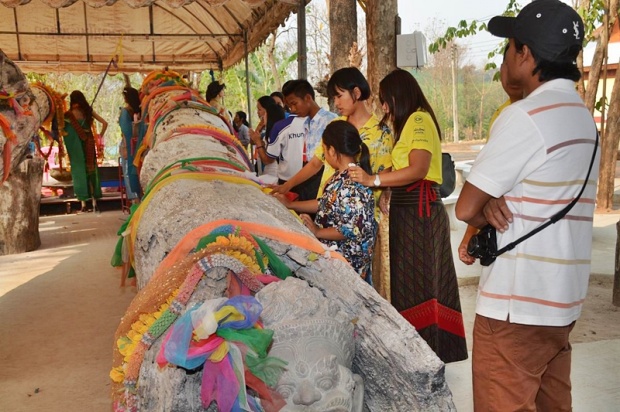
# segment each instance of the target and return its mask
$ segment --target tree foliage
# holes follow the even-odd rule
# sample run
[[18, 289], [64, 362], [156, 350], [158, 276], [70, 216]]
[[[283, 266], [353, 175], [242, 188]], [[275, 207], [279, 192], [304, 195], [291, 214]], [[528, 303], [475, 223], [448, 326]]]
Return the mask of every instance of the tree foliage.
[[[613, 205], [615, 166], [620, 137], [617, 132], [617, 126], [619, 122], [620, 104], [619, 99], [609, 100], [605, 95], [597, 100], [599, 80], [608, 81], [600, 76], [606, 64], [604, 57], [608, 47], [609, 35], [614, 23], [620, 16], [618, 5], [618, 0], [573, 0], [573, 6], [584, 21], [584, 46], [592, 41], [596, 41], [596, 47], [592, 61], [588, 71], [588, 85], [586, 90], [583, 78], [576, 84], [586, 106], [592, 111], [597, 110], [608, 113], [607, 119], [603, 119], [605, 124], [612, 125], [607, 129], [601, 128], [601, 160], [599, 176], [599, 186], [597, 196], [597, 207], [604, 209], [611, 209]], [[429, 50], [433, 53], [437, 53], [447, 47], [449, 43], [459, 38], [467, 37], [486, 29], [486, 25], [477, 21], [468, 22], [464, 20], [455, 27], [449, 27], [446, 32], [430, 45]], [[519, 12], [520, 7], [515, 0], [510, 0], [503, 15], [514, 16]], [[503, 43], [488, 55], [490, 60], [503, 50]], [[576, 60], [580, 70], [584, 72], [583, 53]], [[496, 65], [492, 62], [487, 64], [486, 69], [495, 69]], [[620, 86], [615, 85], [613, 92], [617, 94]]]

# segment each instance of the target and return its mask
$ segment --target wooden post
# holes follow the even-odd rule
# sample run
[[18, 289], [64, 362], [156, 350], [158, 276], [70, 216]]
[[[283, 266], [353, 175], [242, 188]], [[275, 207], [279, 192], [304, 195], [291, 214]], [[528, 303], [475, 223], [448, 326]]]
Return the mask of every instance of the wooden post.
[[367, 78], [371, 88], [372, 96], [369, 100], [372, 109], [379, 117], [383, 116], [378, 99], [379, 87], [379, 82], [396, 67], [396, 40], [398, 16], [398, 6], [396, 0], [384, 0], [382, 1], [368, 1], [366, 4], [366, 16], [368, 61]]
[[357, 42], [357, 21], [356, 0], [329, 0], [329, 7], [330, 37], [330, 72], [333, 73], [339, 69], [350, 66], [349, 59], [349, 54], [354, 43]]
[[612, 296], [612, 304], [615, 306], [620, 306], [620, 221], [616, 222], [617, 236], [616, 246], [615, 261], [615, 265], [614, 280]]
[[0, 204], [0, 255], [6, 255], [27, 252], [37, 249], [41, 243], [39, 233], [39, 209], [41, 194], [41, 187], [43, 175], [43, 158], [26, 159], [16, 168], [12, 172], [8, 180], [0, 186], [0, 198], [4, 200]]

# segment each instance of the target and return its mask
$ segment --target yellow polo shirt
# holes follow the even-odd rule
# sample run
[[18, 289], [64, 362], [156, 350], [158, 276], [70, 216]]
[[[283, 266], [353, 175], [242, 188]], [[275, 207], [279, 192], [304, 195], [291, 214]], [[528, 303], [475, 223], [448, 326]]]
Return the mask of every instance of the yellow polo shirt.
[[442, 182], [442, 165], [441, 154], [442, 152], [439, 134], [431, 116], [427, 112], [419, 110], [410, 115], [392, 152], [392, 164], [394, 170], [399, 170], [409, 166], [409, 155], [412, 149], [421, 149], [430, 152], [432, 156], [430, 167], [425, 179], [441, 184]]
[[[501, 112], [507, 107], [511, 104], [511, 103], [510, 99], [508, 99], [500, 106], [499, 106], [493, 114], [490, 120], [488, 130], [490, 136], [490, 131], [495, 121]], [[488, 141], [489, 136], [487, 136], [486, 140]]]
[[[378, 173], [388, 168], [392, 167], [391, 155], [394, 145], [394, 141], [393, 136], [389, 128], [385, 127], [381, 128], [377, 117], [373, 114], [369, 119], [358, 131], [363, 142], [367, 145], [370, 155], [370, 162], [373, 173]], [[325, 160], [323, 146], [319, 145], [314, 154], [323, 162], [325, 167], [317, 196], [318, 199], [323, 195], [323, 189], [328, 179], [332, 177], [335, 171]], [[379, 220], [379, 215], [378, 200], [383, 190], [373, 190], [375, 201], [375, 218]], [[334, 120], [342, 120], [347, 121], [347, 116], [340, 116]]]

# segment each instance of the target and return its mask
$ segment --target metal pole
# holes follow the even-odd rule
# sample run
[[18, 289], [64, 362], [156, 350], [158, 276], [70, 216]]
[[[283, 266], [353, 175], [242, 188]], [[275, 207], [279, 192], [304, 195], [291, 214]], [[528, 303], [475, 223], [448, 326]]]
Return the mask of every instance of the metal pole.
[[299, 4], [297, 17], [298, 27], [298, 79], [307, 79], [307, 58], [306, 35], [306, 29], [305, 0], [299, 0]]
[[247, 101], [247, 109], [248, 123], [252, 126], [251, 102], [250, 88], [249, 77], [249, 71], [248, 48], [248, 42], [247, 29], [244, 32], [244, 43], [245, 65], [246, 91]]
[[102, 79], [99, 85], [94, 98], [93, 99], [91, 103], [91, 107], [92, 107], [99, 93], [104, 82], [109, 71], [111, 66], [114, 64], [115, 68], [117, 68], [116, 60], [119, 56], [114, 56], [110, 61], [105, 71]]
[[455, 143], [458, 142], [459, 130], [457, 96], [457, 52], [456, 45], [452, 45], [452, 89], [453, 111], [453, 140]]

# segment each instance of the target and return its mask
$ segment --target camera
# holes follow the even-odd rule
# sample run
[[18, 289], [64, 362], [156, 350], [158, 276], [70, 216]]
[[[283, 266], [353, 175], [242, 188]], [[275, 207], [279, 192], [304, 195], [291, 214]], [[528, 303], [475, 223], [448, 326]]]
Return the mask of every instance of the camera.
[[480, 260], [480, 264], [484, 266], [488, 266], [494, 262], [497, 256], [497, 248], [496, 229], [491, 225], [487, 225], [476, 234], [472, 237], [468, 243], [467, 249], [467, 253], [471, 256]]

